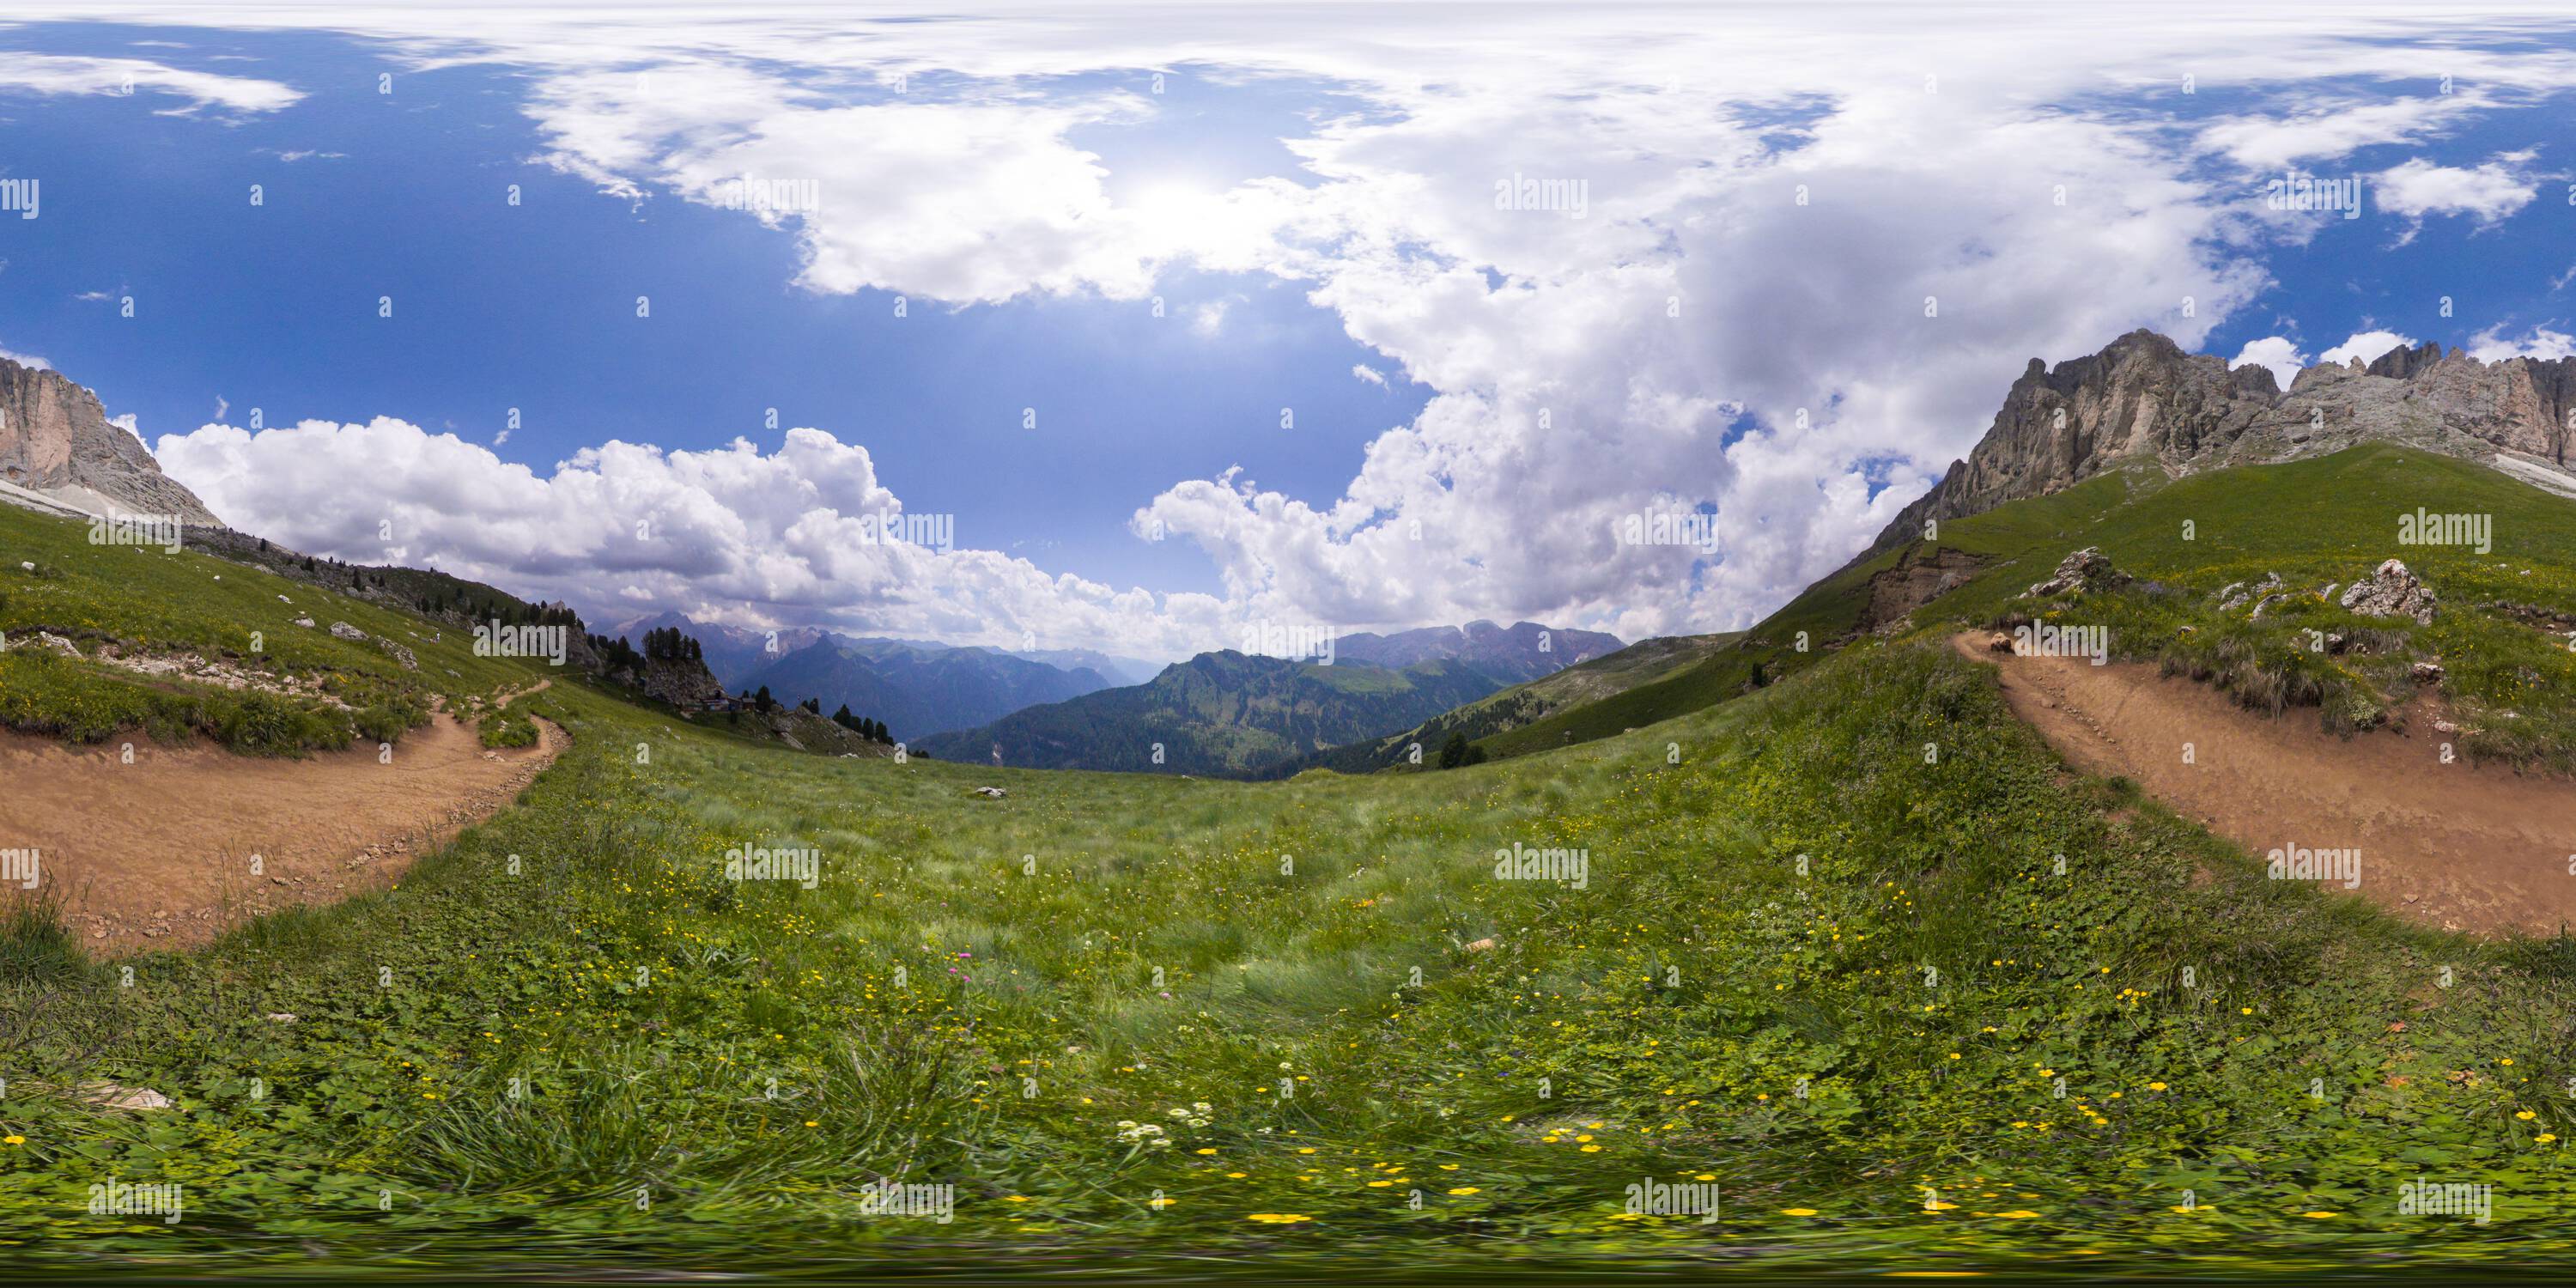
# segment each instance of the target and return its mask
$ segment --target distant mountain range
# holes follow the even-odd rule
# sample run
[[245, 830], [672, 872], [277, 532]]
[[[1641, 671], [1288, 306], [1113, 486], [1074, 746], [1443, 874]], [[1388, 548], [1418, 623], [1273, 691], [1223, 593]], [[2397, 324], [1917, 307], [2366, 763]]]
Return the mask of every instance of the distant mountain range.
[[1112, 679], [1088, 667], [1066, 669], [985, 649], [924, 646], [908, 642], [832, 637], [815, 642], [755, 669], [737, 682], [737, 689], [767, 687], [776, 695], [787, 699], [819, 698], [826, 714], [845, 702], [853, 712], [882, 720], [897, 740], [913, 744], [928, 736], [987, 723], [1032, 706], [1070, 699], [1112, 687]]
[[983, 724], [1033, 705], [1061, 701], [1116, 685], [1149, 679], [1160, 667], [1153, 663], [1087, 650], [1048, 650], [1025, 653], [915, 641], [845, 636], [814, 628], [751, 630], [664, 613], [620, 623], [617, 632], [638, 638], [647, 630], [673, 626], [700, 640], [707, 666], [731, 694], [767, 687], [783, 703], [816, 698], [827, 715], [845, 703], [853, 713], [883, 721], [895, 738], [906, 741]]
[[1430, 768], [1443, 745], [1453, 734], [1472, 742], [1533, 724], [1560, 711], [1593, 703], [1682, 672], [1742, 638], [1742, 632], [1653, 638], [1496, 692], [1400, 731], [1303, 754], [1263, 767], [1261, 777], [1287, 777], [1308, 768], [1326, 768], [1345, 773], [1366, 773], [1389, 768]]
[[937, 758], [971, 763], [988, 761], [997, 746], [1003, 763], [1013, 766], [1241, 775], [1288, 756], [1409, 725], [1493, 691], [1498, 684], [1485, 673], [1443, 658], [1402, 669], [1250, 656], [1227, 649], [1176, 664], [1145, 685], [1105, 690], [1064, 702], [1030, 708], [983, 727], [924, 739], [915, 749]]
[[1436, 658], [1463, 662], [1506, 685], [1523, 683], [1622, 649], [1622, 640], [1605, 633], [1551, 628], [1524, 621], [1507, 628], [1482, 620], [1460, 627], [1430, 627], [1383, 636], [1365, 632], [1342, 636], [1335, 642], [1337, 662], [1357, 662], [1398, 669]]
[[1508, 628], [1480, 621], [1465, 627], [1430, 628], [1384, 636], [1362, 632], [1334, 640], [1332, 663], [1250, 655], [1230, 650], [1199, 655], [1138, 686], [1108, 690], [1018, 712], [984, 727], [922, 740], [915, 749], [944, 760], [988, 761], [998, 747], [1003, 763], [1014, 766], [1234, 775], [1255, 775], [1276, 762], [1409, 728], [1512, 685], [1617, 651], [1623, 646], [1615, 636], [1520, 623]]

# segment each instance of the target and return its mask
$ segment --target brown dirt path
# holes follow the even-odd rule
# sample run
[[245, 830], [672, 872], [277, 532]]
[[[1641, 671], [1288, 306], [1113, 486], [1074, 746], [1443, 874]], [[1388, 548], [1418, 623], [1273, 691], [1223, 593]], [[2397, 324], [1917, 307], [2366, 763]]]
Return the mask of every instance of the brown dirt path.
[[[197, 946], [234, 924], [286, 906], [334, 901], [396, 881], [414, 860], [508, 803], [569, 744], [562, 729], [539, 719], [539, 746], [487, 752], [473, 728], [441, 712], [395, 744], [390, 763], [380, 763], [372, 745], [293, 761], [243, 757], [205, 743], [171, 748], [136, 739], [133, 765], [119, 764], [118, 746], [75, 748], [28, 735], [0, 733], [0, 849], [34, 848], [39, 854], [39, 896], [57, 900], [63, 921], [94, 954]], [[4, 888], [8, 897], [22, 897], [14, 880]]]
[[[2440, 763], [2441, 737], [2420, 717], [2407, 735], [2380, 731], [2342, 739], [2322, 729], [2312, 711], [2294, 711], [2275, 721], [2245, 710], [2209, 686], [2131, 662], [2095, 667], [2083, 659], [2026, 657], [1988, 651], [1984, 632], [1953, 636], [1953, 648], [1973, 660], [1999, 665], [2002, 690], [2012, 709], [2068, 761], [2088, 774], [2128, 776], [2164, 805], [2265, 858], [2284, 846], [2360, 850], [2358, 893], [2409, 918], [2446, 929], [2488, 933], [2516, 929], [2546, 935], [2576, 921], [2576, 781], [2515, 773], [2501, 766]], [[2195, 764], [2182, 763], [2183, 744], [2193, 744]]]

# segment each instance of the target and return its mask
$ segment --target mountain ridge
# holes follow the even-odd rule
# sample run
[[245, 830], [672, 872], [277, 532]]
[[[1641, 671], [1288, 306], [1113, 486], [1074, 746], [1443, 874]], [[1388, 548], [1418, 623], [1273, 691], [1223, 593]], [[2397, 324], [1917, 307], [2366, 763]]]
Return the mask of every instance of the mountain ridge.
[[145, 515], [170, 515], [191, 526], [226, 527], [191, 490], [164, 474], [155, 458], [135, 434], [107, 419], [96, 393], [54, 370], [0, 358], [0, 482], [40, 494], [55, 502], [94, 516], [115, 510]]
[[2095, 475], [2114, 461], [2146, 456], [2174, 475], [2230, 465], [2271, 463], [2324, 455], [2365, 440], [2385, 440], [2494, 464], [2499, 456], [2520, 458], [2532, 468], [2564, 467], [2576, 418], [2576, 358], [2481, 360], [2434, 342], [2394, 348], [2377, 359], [2307, 367], [2283, 391], [2271, 369], [2252, 364], [2232, 368], [2215, 354], [2186, 354], [2171, 338], [2141, 327], [2096, 352], [2050, 365], [2035, 356], [2008, 390], [1988, 432], [1931, 490], [1904, 509], [1853, 562], [1922, 536], [1925, 523], [1979, 513], [2011, 500], [2057, 491]]

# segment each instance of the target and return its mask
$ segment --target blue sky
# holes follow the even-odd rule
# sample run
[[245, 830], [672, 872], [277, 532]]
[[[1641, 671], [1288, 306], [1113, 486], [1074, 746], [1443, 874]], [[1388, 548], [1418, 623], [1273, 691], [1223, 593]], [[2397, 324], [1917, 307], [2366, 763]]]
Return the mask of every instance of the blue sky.
[[[2074, 358], [2139, 325], [2227, 358], [2312, 362], [2367, 334], [2554, 357], [2576, 327], [2575, 23], [2453, 17], [2434, 43], [2403, 8], [2320, 15], [2172, 10], [2129, 31], [2019, 19], [1994, 32], [1867, 6], [1811, 17], [1478, 8], [1324, 13], [1150, 7], [854, 23], [812, 11], [703, 21], [514, 9], [469, 26], [400, 7], [341, 18], [206, 8], [187, 27], [97, 22], [76, 11], [0, 29], [0, 176], [41, 180], [41, 218], [0, 217], [0, 348], [41, 357], [92, 387], [227, 519], [312, 550], [440, 565], [613, 619], [667, 608], [739, 621], [1166, 656], [1222, 644], [1251, 620], [1372, 629], [1521, 616], [1638, 636], [1742, 626], [1843, 560], [1974, 440], [2025, 360]], [[2361, 219], [2264, 211], [2260, 185], [2291, 171], [2358, 179], [2371, 197]], [[1619, 516], [1658, 509], [1717, 515], [1716, 551], [1620, 548], [1605, 537]], [[892, 549], [858, 540], [860, 516], [895, 507], [952, 520], [955, 550]], [[1522, 176], [1582, 181], [1586, 208], [1498, 211], [1493, 186]], [[755, 174], [820, 193], [813, 209], [727, 209], [724, 179]]]
[[[232, 118], [152, 115], [168, 104], [97, 94], [7, 104], [13, 169], [42, 176], [50, 206], [38, 220], [0, 230], [8, 265], [0, 330], [102, 392], [111, 414], [134, 413], [147, 438], [259, 408], [268, 424], [394, 416], [490, 445], [518, 407], [522, 425], [497, 452], [539, 469], [609, 437], [701, 450], [744, 436], [774, 448], [785, 426], [816, 426], [862, 441], [916, 507], [955, 514], [959, 540], [1043, 557], [1047, 568], [1115, 582], [1214, 592], [1218, 581], [1203, 555], [1131, 535], [1127, 517], [1175, 477], [1211, 476], [1237, 464], [1265, 484], [1328, 504], [1356, 469], [1366, 442], [1419, 413], [1426, 391], [1372, 386], [1348, 373], [1372, 357], [1291, 285], [1266, 276], [1178, 273], [1164, 286], [1165, 317], [1146, 303], [1050, 296], [1003, 308], [964, 308], [922, 299], [897, 319], [892, 292], [823, 295], [796, 289], [797, 246], [736, 214], [665, 198], [630, 201], [531, 160], [541, 147], [520, 107], [522, 73], [483, 64], [418, 72], [348, 37], [69, 24], [12, 32], [13, 48], [153, 59], [179, 68], [276, 76], [307, 95], [285, 111]], [[1268, 118], [1317, 96], [1264, 86], [1161, 121], [1083, 131], [1082, 143], [1138, 177], [1181, 171], [1224, 186], [1289, 161]], [[1217, 333], [1191, 323], [1210, 303], [1226, 307]], [[1297, 411], [1294, 431], [1277, 428], [1282, 406]], [[1046, 433], [1020, 429], [1033, 405]]]

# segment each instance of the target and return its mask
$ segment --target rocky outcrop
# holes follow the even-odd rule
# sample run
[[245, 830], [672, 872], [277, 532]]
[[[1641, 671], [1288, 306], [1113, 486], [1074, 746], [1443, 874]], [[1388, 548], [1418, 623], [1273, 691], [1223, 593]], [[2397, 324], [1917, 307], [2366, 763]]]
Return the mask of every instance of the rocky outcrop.
[[2072, 552], [2066, 556], [2049, 579], [2033, 584], [2021, 597], [2042, 598], [2071, 591], [2094, 591], [2115, 589], [2132, 581], [2130, 575], [2116, 570], [2110, 559], [2096, 548], [2089, 547]]
[[1868, 602], [1855, 629], [1861, 632], [1872, 632], [1883, 626], [1905, 620], [1910, 613], [1969, 580], [1991, 560], [1953, 547], [1930, 547], [1906, 552], [1893, 566], [1872, 576], [1868, 585]]
[[137, 436], [107, 420], [95, 393], [54, 371], [0, 359], [0, 482], [35, 491], [88, 513], [118, 512], [142, 515], [174, 515], [191, 526], [220, 526], [220, 522], [191, 491], [165, 476]]
[[2340, 602], [2345, 609], [2364, 616], [2404, 616], [2412, 618], [2420, 625], [2429, 625], [2437, 608], [2436, 595], [2400, 561], [2392, 558], [2383, 563], [2370, 577], [2356, 582], [2344, 592]]
[[726, 696], [723, 688], [701, 660], [654, 657], [639, 657], [635, 665], [611, 670], [605, 676], [609, 681], [638, 689], [647, 696], [686, 709], [702, 707]]
[[2576, 407], [2576, 358], [2484, 362], [2433, 343], [2394, 350], [2373, 362], [2309, 367], [2283, 392], [2269, 370], [2250, 365], [2232, 370], [2216, 355], [2188, 354], [2161, 334], [2139, 329], [2093, 354], [2049, 366], [2034, 358], [2009, 391], [1987, 434], [1932, 490], [1901, 512], [1870, 547], [1875, 551], [1920, 539], [1927, 521], [1973, 515], [2009, 501], [2059, 491], [2126, 460], [2150, 460], [2174, 476], [2229, 465], [2279, 461], [2332, 452], [2364, 440], [2386, 440], [2483, 461], [2508, 452], [2565, 466]]

